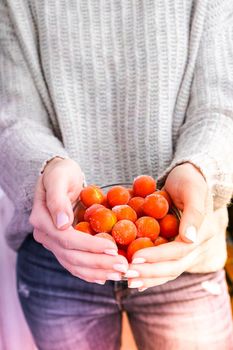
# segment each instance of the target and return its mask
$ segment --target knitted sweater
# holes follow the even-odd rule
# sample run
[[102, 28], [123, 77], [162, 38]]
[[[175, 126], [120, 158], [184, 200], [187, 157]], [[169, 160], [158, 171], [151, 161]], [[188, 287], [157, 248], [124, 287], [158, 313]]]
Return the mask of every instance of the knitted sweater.
[[232, 196], [233, 135], [233, 0], [79, 0], [0, 0], [0, 184], [14, 204], [15, 212], [7, 231], [7, 239], [12, 249], [18, 249], [26, 235], [33, 231], [28, 219], [31, 210], [35, 184], [43, 163], [55, 155], [72, 158], [79, 163], [85, 175], [87, 182], [101, 185], [131, 180], [139, 174], [149, 174], [164, 181], [168, 171], [177, 164], [188, 161], [200, 168], [214, 197], [215, 208], [225, 206]]

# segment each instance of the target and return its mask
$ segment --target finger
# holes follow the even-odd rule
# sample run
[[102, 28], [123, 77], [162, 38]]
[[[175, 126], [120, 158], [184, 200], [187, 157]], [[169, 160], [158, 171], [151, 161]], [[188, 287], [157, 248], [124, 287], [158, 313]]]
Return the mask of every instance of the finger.
[[42, 176], [41, 174], [38, 178], [37, 183], [35, 188], [35, 192], [33, 201], [33, 205], [31, 213], [29, 217], [29, 222], [33, 227], [37, 226], [37, 224], [39, 221], [38, 210], [39, 210], [45, 206], [46, 200], [46, 195], [44, 187], [42, 183]]
[[164, 278], [155, 278], [141, 279], [137, 279], [129, 280], [128, 283], [128, 287], [134, 289], [136, 288], [140, 290], [141, 291], [143, 291], [148, 288], [153, 287], [167, 283], [169, 281], [174, 280], [174, 277], [168, 277]]
[[117, 246], [111, 241], [107, 239], [100, 238], [75, 230], [72, 227], [64, 231], [55, 230], [50, 232], [34, 229], [34, 237], [36, 241], [40, 243], [50, 245], [53, 240], [58, 245], [64, 249], [71, 250], [77, 250], [86, 251], [94, 253], [104, 253], [110, 255], [117, 256]]
[[132, 278], [165, 278], [169, 276], [172, 277], [176, 278], [178, 276], [182, 273], [183, 273], [185, 268], [181, 261], [168, 261], [170, 262], [154, 263], [136, 264], [132, 264], [130, 265], [128, 270], [125, 275], [125, 277]]
[[87, 267], [91, 269], [102, 269], [109, 270], [109, 269], [124, 273], [128, 270], [128, 263], [126, 259], [121, 255], [115, 256], [111, 256], [104, 254], [91, 253], [87, 252], [70, 250], [61, 250], [59, 254], [63, 260], [65, 260], [70, 264], [76, 266]]
[[204, 219], [207, 209], [207, 198], [208, 188], [204, 177], [200, 170], [190, 163], [184, 163], [173, 168], [173, 169], [168, 176], [165, 184], [165, 188], [171, 196], [173, 201], [177, 208], [183, 211], [180, 224], [179, 231], [180, 238], [185, 242], [195, 242], [197, 238], [197, 233]]
[[42, 180], [42, 176], [41, 174], [38, 178], [35, 190], [34, 199], [34, 204], [38, 201], [44, 203], [45, 203], [46, 199], [46, 195]]
[[80, 266], [76, 266], [68, 264], [68, 263], [60, 258], [58, 258], [59, 261], [64, 268], [70, 272], [73, 276], [78, 277], [86, 281], [87, 282], [94, 282], [99, 283], [96, 281], [104, 281], [108, 280], [119, 281], [122, 279], [122, 273], [117, 272], [113, 270], [95, 269], [91, 269], [86, 267]]
[[52, 219], [51, 221], [51, 216], [47, 206], [46, 199], [47, 194], [46, 193], [43, 183], [42, 178], [42, 176], [40, 176], [37, 183], [34, 197], [34, 201], [32, 211], [29, 220], [33, 227], [40, 228], [40, 230], [45, 232], [47, 233], [56, 231], [57, 232], [59, 231], [56, 226], [56, 225]]
[[186, 243], [182, 242], [173, 241], [159, 246], [142, 249], [136, 252], [133, 256], [132, 263], [134, 264], [138, 264], [146, 262], [151, 263], [155, 262], [153, 263], [164, 261], [178, 260], [185, 256], [196, 248], [196, 244], [191, 244], [187, 245]]
[[48, 209], [53, 220], [55, 226], [59, 229], [64, 229], [68, 228], [72, 224], [74, 217], [72, 204], [68, 194], [69, 190], [69, 183], [65, 173], [60, 172], [58, 177], [57, 171], [49, 174], [49, 178], [46, 182], [46, 188], [45, 186], [46, 196], [46, 205]]
[[199, 255], [201, 251], [201, 247], [197, 247], [196, 249], [181, 259], [177, 260], [163, 262], [157, 263], [132, 264], [129, 265], [129, 268], [125, 276], [129, 278], [164, 278], [171, 277], [176, 278], [192, 266], [196, 259]]
[[198, 183], [198, 182], [194, 185], [188, 182], [183, 187], [181, 197], [183, 200], [183, 213], [181, 217], [180, 225], [179, 230], [179, 235], [183, 241], [190, 243], [196, 242], [197, 238], [197, 233], [201, 226], [204, 220], [206, 213], [206, 196], [207, 194], [205, 185], [204, 187], [202, 182]]
[[62, 230], [68, 228], [72, 223], [74, 218], [73, 213], [72, 202], [76, 200], [82, 188], [83, 184], [84, 176], [80, 168], [76, 162], [71, 160], [72, 159], [60, 160], [54, 159], [45, 169], [42, 179], [43, 183], [46, 193], [46, 204], [54, 223], [57, 228]]
[[43, 201], [37, 200], [38, 196], [41, 191], [36, 191], [34, 203], [32, 212], [30, 216], [30, 222], [33, 226], [41, 231], [51, 235], [61, 235], [61, 232], [52, 221], [51, 216], [48, 209], [46, 205], [46, 195], [44, 195], [45, 200]]
[[126, 272], [128, 268], [128, 263], [125, 257], [120, 255], [115, 256], [111, 256], [103, 253], [102, 254], [98, 253], [92, 253], [79, 250], [68, 250], [64, 249], [48, 236], [45, 235], [45, 239], [44, 239], [42, 244], [49, 250], [56, 253], [56, 256], [58, 256], [71, 265], [78, 266], [85, 266], [89, 268], [98, 269], [111, 269], [115, 270], [119, 272]]

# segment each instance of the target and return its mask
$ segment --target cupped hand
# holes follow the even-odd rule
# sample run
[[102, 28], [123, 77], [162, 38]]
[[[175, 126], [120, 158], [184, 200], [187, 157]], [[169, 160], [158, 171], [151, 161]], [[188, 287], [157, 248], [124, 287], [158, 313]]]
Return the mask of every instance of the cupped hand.
[[129, 279], [129, 287], [144, 290], [150, 287], [162, 284], [174, 279], [192, 267], [205, 252], [208, 240], [215, 234], [215, 230], [212, 224], [213, 220], [213, 209], [212, 199], [209, 193], [206, 181], [200, 171], [191, 164], [185, 163], [174, 168], [169, 174], [166, 180], [164, 187], [171, 197], [175, 205], [182, 213], [179, 230], [179, 234], [173, 242], [167, 243], [159, 246], [143, 249], [135, 253], [126, 275]]
[[36, 241], [40, 243], [54, 254], [61, 265], [69, 271], [73, 275], [89, 282], [104, 284], [106, 280], [120, 280], [123, 273], [127, 271], [128, 265], [127, 260], [122, 256], [117, 254], [117, 246], [109, 240], [93, 236], [76, 230], [72, 226], [73, 218], [73, 206], [82, 188], [83, 180], [83, 175], [77, 163], [72, 160], [55, 158], [46, 167], [43, 173], [39, 178], [36, 187], [33, 206], [30, 218], [30, 222], [34, 228], [34, 237]]

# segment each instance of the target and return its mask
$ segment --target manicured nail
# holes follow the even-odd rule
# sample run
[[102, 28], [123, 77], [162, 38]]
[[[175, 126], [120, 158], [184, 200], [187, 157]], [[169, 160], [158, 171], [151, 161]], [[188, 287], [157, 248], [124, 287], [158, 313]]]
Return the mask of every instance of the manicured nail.
[[121, 274], [117, 273], [110, 273], [107, 275], [107, 279], [110, 280], [116, 281], [120, 281], [122, 278]]
[[139, 258], [141, 257], [133, 259], [132, 264], [140, 264], [145, 263], [146, 260], [143, 258]]
[[96, 280], [93, 282], [101, 285], [104, 285], [106, 281], [100, 280]]
[[114, 264], [113, 267], [113, 269], [120, 272], [125, 273], [127, 272], [127, 266], [123, 264]]
[[197, 238], [197, 232], [195, 227], [194, 226], [190, 226], [186, 229], [185, 236], [185, 237], [191, 241], [193, 243], [195, 243]]
[[135, 270], [128, 270], [125, 274], [124, 276], [128, 278], [140, 277], [139, 276], [139, 272]]
[[117, 250], [115, 249], [108, 249], [104, 250], [104, 253], [108, 255], [117, 256], [118, 254]]
[[143, 286], [143, 282], [139, 280], [137, 281], [131, 281], [129, 285], [129, 288], [141, 288]]
[[63, 212], [60, 212], [57, 214], [56, 223], [58, 229], [69, 223], [69, 218], [67, 214]]

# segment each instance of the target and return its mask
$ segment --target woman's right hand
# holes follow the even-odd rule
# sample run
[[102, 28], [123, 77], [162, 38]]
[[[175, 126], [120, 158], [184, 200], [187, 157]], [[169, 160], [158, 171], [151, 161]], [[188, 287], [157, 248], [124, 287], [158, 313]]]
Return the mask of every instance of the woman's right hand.
[[76, 230], [72, 227], [73, 219], [73, 205], [78, 197], [83, 185], [83, 174], [77, 163], [70, 159], [65, 159], [55, 158], [47, 164], [42, 175], [40, 174], [36, 187], [33, 206], [30, 218], [30, 222], [34, 228], [34, 237], [36, 241], [40, 243], [54, 254], [61, 265], [69, 271], [73, 275], [89, 282], [104, 284], [106, 280], [120, 280], [122, 276], [128, 269], [128, 263], [125, 257], [117, 254], [117, 246], [109, 240], [93, 236]]

